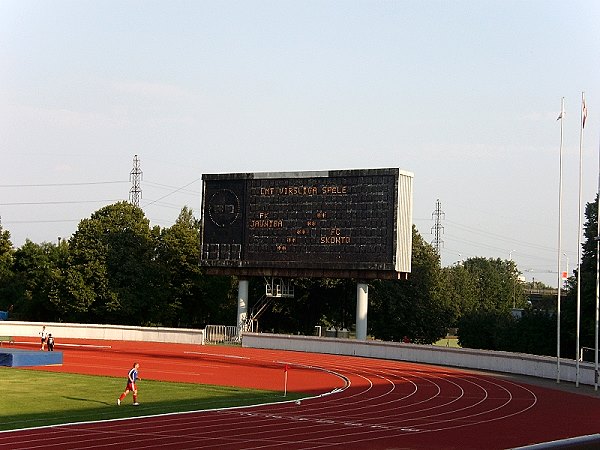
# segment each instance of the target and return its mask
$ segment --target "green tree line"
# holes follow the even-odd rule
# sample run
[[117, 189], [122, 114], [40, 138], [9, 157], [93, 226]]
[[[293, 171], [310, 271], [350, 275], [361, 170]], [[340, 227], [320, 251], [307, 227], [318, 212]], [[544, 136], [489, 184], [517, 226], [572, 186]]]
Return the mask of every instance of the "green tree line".
[[[205, 275], [199, 265], [201, 224], [188, 208], [183, 208], [174, 224], [168, 228], [152, 227], [141, 209], [127, 202], [120, 202], [102, 208], [80, 222], [74, 235], [57, 243], [34, 243], [28, 240], [18, 249], [11, 244], [9, 231], [0, 227], [0, 310], [9, 311], [10, 318], [16, 320], [51, 321], [201, 328], [208, 324], [235, 324], [237, 305], [237, 279]], [[470, 258], [449, 267], [441, 267], [439, 255], [413, 225], [412, 271], [406, 280], [374, 280], [369, 282], [368, 333], [375, 339], [401, 341], [407, 336], [412, 342], [430, 344], [445, 336], [449, 329], [458, 328], [462, 346], [552, 354], [556, 340], [551, 331], [557, 326], [553, 307], [542, 309], [530, 306], [519, 278], [520, 273], [513, 261], [479, 257]], [[356, 295], [356, 279], [294, 279], [295, 298], [275, 300], [260, 321], [260, 330], [290, 333], [313, 334], [315, 326], [351, 329], [355, 323]], [[593, 203], [586, 210], [588, 219], [582, 269], [585, 298], [585, 343], [589, 340], [591, 323], [588, 318], [592, 285], [591, 271], [595, 274], [595, 230], [598, 210]], [[569, 295], [565, 301], [564, 329], [570, 329], [571, 314], [575, 279], [569, 279]], [[264, 294], [264, 280], [255, 277], [250, 284], [250, 306]], [[524, 309], [523, 317], [517, 320], [511, 313], [513, 307]], [[565, 331], [564, 339], [566, 347], [573, 337]]]
[[175, 223], [169, 228], [152, 227], [141, 209], [125, 201], [101, 208], [82, 221], [70, 239], [52, 243], [37, 244], [27, 240], [21, 248], [13, 249], [9, 232], [0, 228], [0, 310], [8, 310], [11, 318], [18, 320], [77, 322], [179, 327], [202, 327], [206, 324], [231, 322], [236, 310], [236, 287], [230, 277], [204, 277], [199, 267], [200, 224], [189, 208], [183, 208]]
[[[543, 298], [538, 304], [526, 304], [522, 317], [516, 317], [500, 309], [477, 309], [463, 315], [457, 322], [460, 343], [466, 347], [528, 353], [541, 355], [556, 356], [557, 349], [558, 303], [557, 296]], [[584, 239], [582, 243], [581, 275], [575, 269], [566, 282], [561, 296], [560, 335], [561, 357], [572, 359], [580, 357], [582, 348], [594, 349], [596, 329], [596, 284], [598, 275], [597, 264], [598, 244], [598, 196], [594, 201], [587, 204], [585, 210]], [[578, 296], [580, 305], [580, 338], [579, 349], [576, 342], [577, 328], [577, 310]], [[594, 361], [593, 351], [582, 354], [587, 361]], [[578, 280], [582, 285], [578, 290]]]

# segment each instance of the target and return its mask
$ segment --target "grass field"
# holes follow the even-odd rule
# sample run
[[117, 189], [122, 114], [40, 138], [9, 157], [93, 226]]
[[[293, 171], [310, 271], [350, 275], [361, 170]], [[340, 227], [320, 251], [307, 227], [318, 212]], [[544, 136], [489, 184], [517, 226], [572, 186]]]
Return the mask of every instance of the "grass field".
[[121, 406], [117, 406], [116, 399], [124, 389], [124, 379], [118, 378], [61, 373], [52, 373], [18, 368], [0, 367], [0, 430], [9, 430], [68, 423], [133, 417], [176, 412], [190, 411], [286, 401], [301, 398], [302, 394], [290, 393], [284, 398], [282, 392], [261, 391], [229, 387], [142, 380], [138, 384], [140, 406], [132, 406], [132, 393], [126, 397]]
[[455, 348], [460, 348], [460, 346], [458, 343], [458, 339], [455, 337], [450, 337], [448, 338], [444, 338], [436, 342], [434, 345], [439, 346]]

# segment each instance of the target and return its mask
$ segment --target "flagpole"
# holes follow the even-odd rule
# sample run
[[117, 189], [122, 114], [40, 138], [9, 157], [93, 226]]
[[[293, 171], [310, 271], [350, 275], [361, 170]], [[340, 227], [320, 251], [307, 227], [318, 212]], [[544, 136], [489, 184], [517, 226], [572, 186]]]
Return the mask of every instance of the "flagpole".
[[[598, 388], [599, 368], [599, 359], [598, 355], [599, 351], [599, 332], [600, 310], [600, 141], [599, 143], [599, 159], [597, 201], [597, 212], [596, 216], [597, 224], [596, 249], [596, 293], [595, 316], [595, 358], [594, 387], [597, 392]], [[583, 126], [586, 124], [583, 121]]]
[[561, 275], [562, 239], [562, 192], [563, 184], [562, 180], [563, 164], [563, 130], [564, 108], [564, 96], [561, 99], [561, 111], [558, 120], [560, 120], [560, 138], [559, 161], [559, 178], [558, 213], [558, 271], [557, 320], [557, 383], [560, 383], [560, 367], [561, 351], [560, 347], [561, 335], [560, 325], [561, 317]]
[[578, 204], [579, 208], [578, 213], [578, 239], [577, 243], [578, 249], [578, 263], [577, 286], [576, 324], [576, 387], [579, 387], [580, 375], [580, 331], [581, 309], [581, 246], [582, 224], [582, 174], [583, 134], [584, 116], [585, 102], [584, 91], [582, 94], [581, 123], [579, 146], [579, 199]]

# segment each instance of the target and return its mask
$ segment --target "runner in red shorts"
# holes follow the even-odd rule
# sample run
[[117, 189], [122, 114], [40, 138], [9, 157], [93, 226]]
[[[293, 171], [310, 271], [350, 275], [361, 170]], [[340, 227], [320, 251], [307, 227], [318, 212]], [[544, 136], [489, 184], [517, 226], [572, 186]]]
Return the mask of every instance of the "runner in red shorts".
[[133, 405], [138, 407], [139, 403], [137, 401], [137, 390], [136, 383], [139, 379], [138, 375], [139, 363], [135, 362], [132, 369], [129, 370], [128, 376], [127, 385], [125, 390], [117, 400], [117, 405], [120, 405], [122, 401], [130, 391], [133, 393]]

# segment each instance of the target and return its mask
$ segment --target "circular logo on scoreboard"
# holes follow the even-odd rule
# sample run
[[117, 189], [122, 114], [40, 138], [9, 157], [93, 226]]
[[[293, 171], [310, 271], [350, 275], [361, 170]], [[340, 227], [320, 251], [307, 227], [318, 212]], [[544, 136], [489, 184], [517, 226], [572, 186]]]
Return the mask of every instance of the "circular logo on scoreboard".
[[214, 193], [209, 200], [208, 211], [209, 216], [212, 222], [219, 227], [225, 227], [234, 223], [237, 219], [240, 213], [240, 202], [238, 196], [232, 191], [228, 189], [222, 189]]

